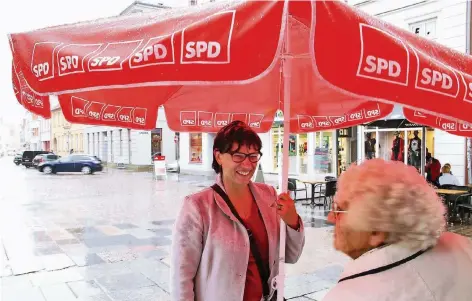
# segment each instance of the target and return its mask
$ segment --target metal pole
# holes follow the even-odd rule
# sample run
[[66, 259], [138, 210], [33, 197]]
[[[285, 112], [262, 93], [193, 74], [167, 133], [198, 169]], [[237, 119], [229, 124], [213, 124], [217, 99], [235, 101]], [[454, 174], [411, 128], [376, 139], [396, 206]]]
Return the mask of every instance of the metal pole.
[[[291, 117], [290, 112], [291, 82], [291, 76], [292, 64], [290, 56], [285, 56], [283, 62], [283, 77], [284, 81], [283, 85], [284, 89], [284, 130], [283, 141], [284, 143], [282, 163], [282, 176], [281, 180], [280, 191], [286, 192], [288, 187], [289, 155], [288, 149], [290, 130], [290, 121]], [[285, 263], [286, 228], [286, 224], [281, 219], [280, 224], [279, 260], [279, 273], [276, 278], [277, 296], [277, 301], [284, 301]], [[290, 54], [289, 27], [288, 9], [286, 12], [285, 41], [285, 54]], [[289, 5], [287, 1], [285, 5]]]
[[421, 152], [421, 175], [425, 175], [426, 155], [426, 127], [423, 127], [422, 134], [422, 140], [420, 152]]

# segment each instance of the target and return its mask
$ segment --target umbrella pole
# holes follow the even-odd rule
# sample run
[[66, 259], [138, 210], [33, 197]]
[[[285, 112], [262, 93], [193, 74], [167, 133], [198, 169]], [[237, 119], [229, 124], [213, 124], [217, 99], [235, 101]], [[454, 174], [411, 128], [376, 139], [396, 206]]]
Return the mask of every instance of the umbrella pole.
[[[284, 106], [283, 110], [284, 122], [283, 145], [282, 154], [282, 168], [278, 170], [282, 172], [280, 191], [286, 192], [288, 188], [289, 155], [290, 115], [291, 78], [292, 64], [291, 57], [286, 55], [283, 61], [283, 72]], [[276, 280], [277, 282], [277, 301], [284, 301], [285, 267], [285, 256], [286, 234], [286, 225], [281, 219], [280, 224], [280, 234], [279, 257], [279, 273]], [[285, 32], [285, 54], [290, 54], [289, 31], [289, 27], [288, 12], [287, 16]]]

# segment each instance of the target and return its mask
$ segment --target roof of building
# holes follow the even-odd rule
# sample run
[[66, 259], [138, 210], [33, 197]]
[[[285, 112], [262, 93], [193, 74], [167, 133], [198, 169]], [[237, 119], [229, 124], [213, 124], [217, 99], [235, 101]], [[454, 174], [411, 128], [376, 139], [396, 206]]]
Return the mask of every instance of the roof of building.
[[137, 13], [154, 11], [158, 9], [169, 9], [172, 7], [168, 6], [167, 6], [162, 3], [155, 0], [139, 0], [135, 1], [122, 12], [121, 11], [120, 15], [128, 15], [133, 13]]

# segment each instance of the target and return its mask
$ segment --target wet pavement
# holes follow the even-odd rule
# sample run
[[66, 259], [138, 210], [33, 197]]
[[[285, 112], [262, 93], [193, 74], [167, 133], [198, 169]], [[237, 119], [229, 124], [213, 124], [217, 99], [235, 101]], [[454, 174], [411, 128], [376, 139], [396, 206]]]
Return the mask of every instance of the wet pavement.
[[[112, 169], [90, 176], [74, 174], [44, 175], [35, 170], [13, 165], [12, 157], [0, 158], [0, 168], [4, 175], [0, 191], [0, 277], [2, 301], [61, 301], [76, 300], [113, 301], [169, 300], [169, 249], [171, 242], [171, 229], [184, 197], [211, 184], [212, 179], [193, 176], [170, 176], [167, 181], [155, 181], [150, 173], [138, 173]], [[331, 235], [332, 227], [327, 225], [324, 211], [300, 205], [298, 210], [306, 225], [306, 245], [304, 253], [296, 265], [286, 265], [286, 298], [293, 300], [320, 300], [335, 283], [348, 259], [333, 250]]]

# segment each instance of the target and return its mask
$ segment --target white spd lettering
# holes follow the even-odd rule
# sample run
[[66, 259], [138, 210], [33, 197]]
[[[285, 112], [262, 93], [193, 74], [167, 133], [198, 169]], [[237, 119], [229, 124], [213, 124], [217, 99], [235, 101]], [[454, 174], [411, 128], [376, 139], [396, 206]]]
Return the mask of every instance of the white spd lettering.
[[371, 110], [367, 111], [367, 116], [372, 117], [372, 116], [376, 116], [380, 115], [380, 111], [377, 109], [373, 110]]
[[430, 85], [436, 88], [436, 84], [440, 84], [440, 88], [447, 90], [452, 88], [453, 86], [453, 82], [451, 77], [447, 74], [428, 68], [424, 68], [422, 71], [422, 78], [420, 82], [425, 85]]
[[224, 126], [228, 125], [228, 121], [220, 120], [216, 122], [216, 125], [219, 126]]
[[350, 119], [357, 119], [355, 120], [360, 119], [362, 118], [362, 114], [359, 112], [355, 113], [350, 114]]
[[472, 97], [472, 83], [471, 81], [468, 85], [469, 89], [470, 92], [468, 93], [469, 97]]
[[341, 123], [346, 122], [346, 118], [343, 116], [344, 117], [339, 117], [334, 119], [334, 123], [336, 124], [340, 124]]
[[319, 124], [317, 125], [322, 126], [330, 126], [330, 123], [327, 121], [321, 121], [317, 123]]
[[63, 56], [65, 57], [61, 57], [59, 61], [61, 67], [60, 71], [65, 71], [71, 69], [77, 69], [79, 66], [79, 57], [77, 56]]
[[120, 56], [115, 56], [111, 57], [110, 56], [106, 56], [102, 57], [97, 57], [91, 60], [90, 66], [94, 67], [106, 65], [107, 66], [111, 66], [118, 62], [120, 60]]
[[181, 122], [185, 125], [195, 125], [195, 121], [194, 120], [190, 120], [186, 119], [188, 120], [184, 120]]
[[366, 57], [366, 64], [369, 65], [364, 68], [365, 73], [366, 72], [371, 73], [384, 74], [386, 70], [389, 77], [399, 77], [401, 73], [401, 67], [399, 63], [393, 60], [387, 60], [383, 58], [378, 58], [372, 55], [370, 55]]
[[304, 122], [306, 123], [301, 123], [301, 128], [313, 128], [313, 123], [311, 122]]
[[42, 107], [44, 106], [42, 105], [44, 105], [42, 100], [40, 99], [35, 99], [34, 102], [35, 106]]
[[164, 59], [167, 55], [167, 50], [165, 46], [161, 44], [154, 44], [156, 45], [145, 47], [142, 51], [135, 54], [133, 60], [134, 63], [140, 63], [144, 61], [145, 62], [149, 61], [152, 56], [157, 60]]
[[251, 127], [255, 127], [259, 128], [261, 125], [261, 123], [259, 122], [253, 122], [248, 125]]
[[84, 110], [79, 108], [76, 108], [74, 111], [75, 115], [84, 115]]
[[33, 66], [33, 71], [36, 77], [41, 77], [49, 74], [50, 66], [48, 62], [43, 62], [45, 63], [38, 64]]
[[115, 114], [111, 113], [105, 113], [103, 117], [105, 119], [115, 119]]
[[128, 122], [130, 121], [130, 117], [127, 115], [119, 115], [120, 122], [121, 121]]
[[185, 56], [187, 59], [198, 58], [215, 58], [219, 56], [221, 52], [221, 46], [219, 42], [213, 41], [207, 42], [201, 41], [193, 42], [193, 41], [186, 44], [186, 51]]
[[99, 119], [100, 118], [100, 114], [99, 112], [89, 111], [88, 114], [89, 116], [95, 119]]
[[207, 120], [201, 120], [200, 123], [201, 126], [211, 126], [211, 121]]
[[447, 130], [454, 130], [455, 128], [455, 123], [444, 123], [441, 125], [442, 129]]
[[141, 117], [135, 117], [135, 122], [139, 124], [143, 124], [145, 123], [145, 119]]

